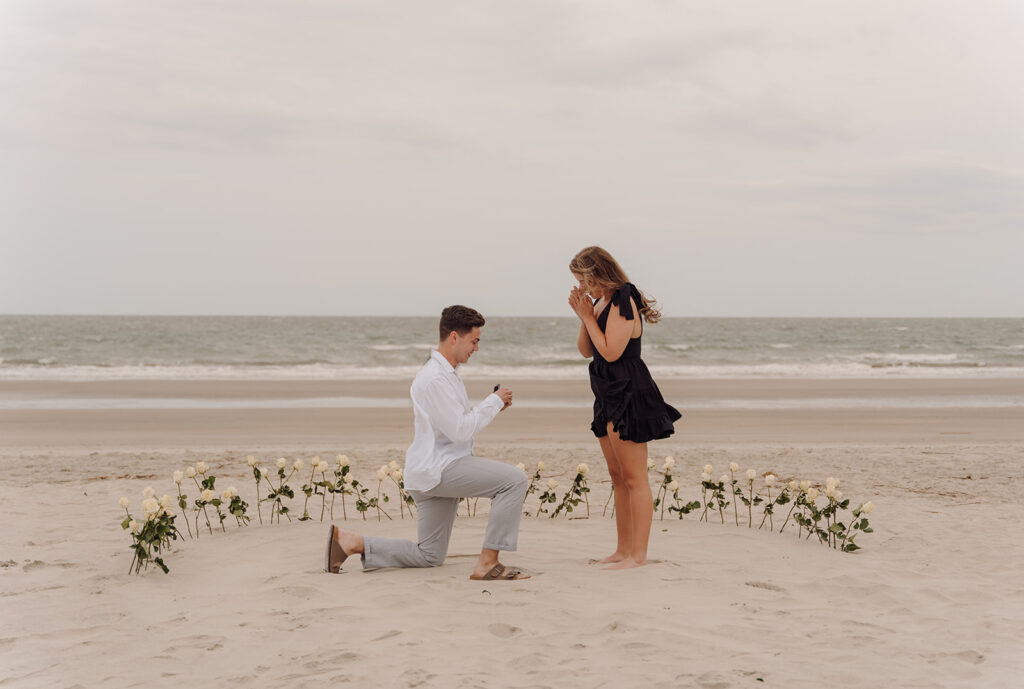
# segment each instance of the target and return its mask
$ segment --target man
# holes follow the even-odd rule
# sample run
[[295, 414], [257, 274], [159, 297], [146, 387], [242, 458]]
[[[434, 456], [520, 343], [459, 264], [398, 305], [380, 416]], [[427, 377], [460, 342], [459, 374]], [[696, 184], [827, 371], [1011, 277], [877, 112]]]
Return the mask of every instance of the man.
[[501, 386], [475, 407], [470, 407], [467, 392], [455, 369], [479, 349], [480, 331], [486, 321], [480, 313], [468, 307], [456, 305], [443, 309], [439, 326], [440, 342], [411, 384], [411, 394], [415, 423], [415, 438], [407, 451], [404, 472], [405, 487], [417, 505], [418, 541], [362, 536], [330, 526], [325, 554], [325, 570], [336, 574], [348, 556], [361, 553], [364, 569], [391, 567], [434, 567], [444, 562], [460, 498], [485, 497], [492, 500], [482, 551], [469, 578], [476, 580], [509, 580], [530, 578], [525, 572], [499, 563], [498, 552], [516, 550], [519, 527], [528, 484], [525, 473], [503, 463], [473, 456], [473, 437], [512, 403], [512, 391]]

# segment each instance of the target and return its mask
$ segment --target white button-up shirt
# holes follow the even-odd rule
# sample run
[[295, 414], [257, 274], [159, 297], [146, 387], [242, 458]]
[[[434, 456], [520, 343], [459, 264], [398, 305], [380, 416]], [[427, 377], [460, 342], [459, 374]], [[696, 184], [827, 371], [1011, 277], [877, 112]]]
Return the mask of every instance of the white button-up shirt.
[[498, 394], [491, 394], [475, 407], [471, 407], [464, 384], [452, 366], [440, 352], [433, 350], [430, 358], [417, 374], [411, 386], [411, 399], [414, 412], [415, 434], [414, 441], [407, 451], [404, 472], [405, 489], [423, 491], [433, 488], [440, 482], [442, 471], [452, 461], [473, 454], [473, 436], [487, 426], [505, 406]]

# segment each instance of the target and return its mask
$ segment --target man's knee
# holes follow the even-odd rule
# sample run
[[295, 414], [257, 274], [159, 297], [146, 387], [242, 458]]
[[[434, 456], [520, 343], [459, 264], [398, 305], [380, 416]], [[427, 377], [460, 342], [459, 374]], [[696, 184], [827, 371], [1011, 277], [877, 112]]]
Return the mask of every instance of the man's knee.
[[444, 562], [444, 556], [447, 554], [436, 551], [427, 551], [423, 554], [423, 558], [426, 562], [428, 567], [440, 567]]
[[446, 558], [446, 552], [445, 552], [438, 548], [420, 548], [427, 567], [437, 567], [442, 565]]

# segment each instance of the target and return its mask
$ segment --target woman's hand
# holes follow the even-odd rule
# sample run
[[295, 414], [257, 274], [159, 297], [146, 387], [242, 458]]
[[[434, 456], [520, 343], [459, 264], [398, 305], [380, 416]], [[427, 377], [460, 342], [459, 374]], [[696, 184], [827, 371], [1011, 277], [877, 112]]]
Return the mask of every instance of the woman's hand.
[[585, 321], [588, 316], [593, 317], [593, 305], [590, 299], [577, 287], [573, 287], [569, 295], [568, 301], [569, 305], [579, 318]]

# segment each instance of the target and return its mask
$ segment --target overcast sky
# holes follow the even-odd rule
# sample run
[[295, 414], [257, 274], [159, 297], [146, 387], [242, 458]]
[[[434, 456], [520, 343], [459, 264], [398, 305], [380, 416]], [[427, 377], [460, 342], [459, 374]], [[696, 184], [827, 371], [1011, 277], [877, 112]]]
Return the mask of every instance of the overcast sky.
[[492, 315], [567, 315], [568, 261], [579, 248], [598, 243], [616, 255], [634, 282], [657, 298], [668, 316], [1024, 316], [1024, 2], [1006, 1], [604, 1], [178, 0], [0, 0], [0, 313], [434, 315], [445, 303], [464, 302]]

